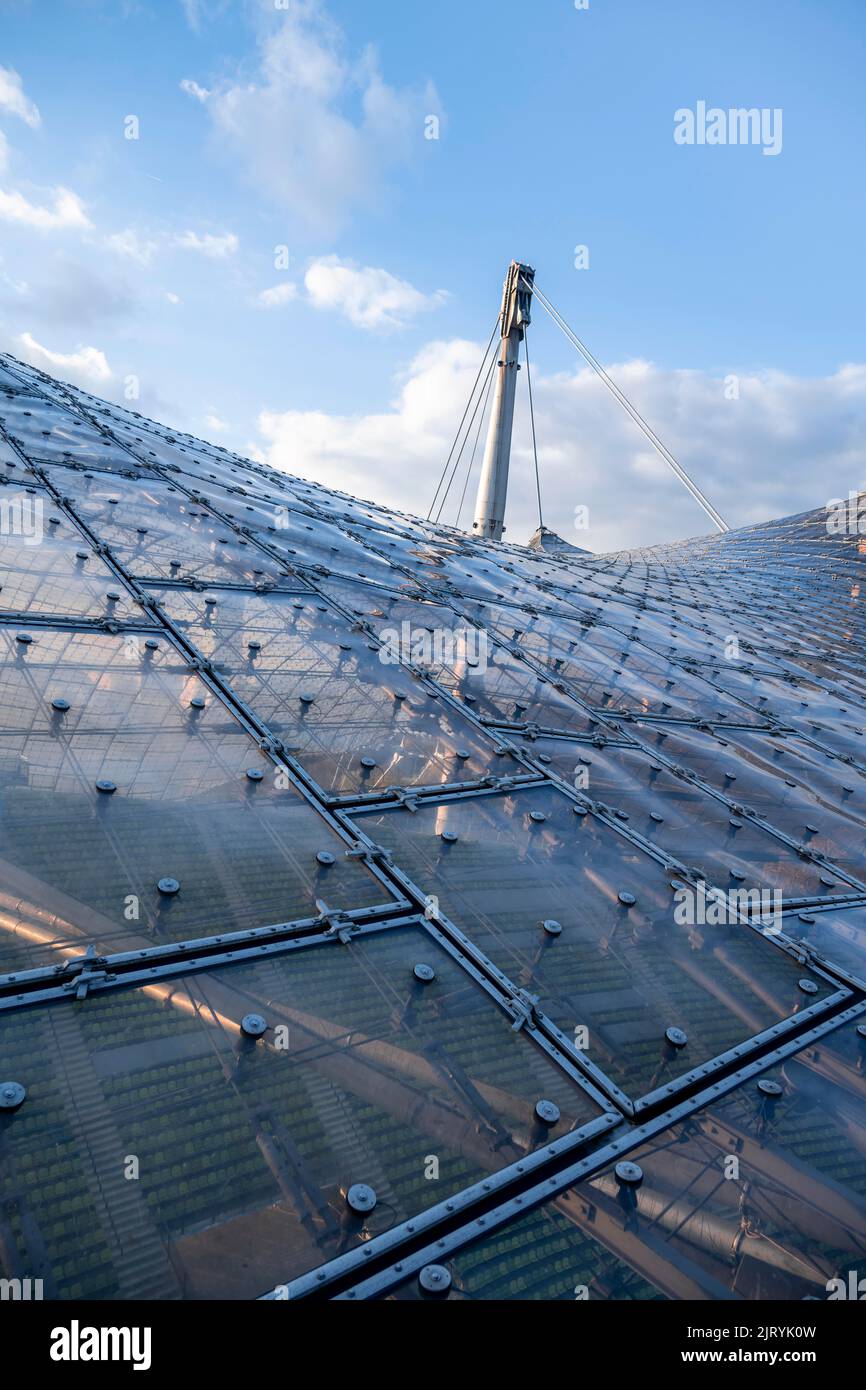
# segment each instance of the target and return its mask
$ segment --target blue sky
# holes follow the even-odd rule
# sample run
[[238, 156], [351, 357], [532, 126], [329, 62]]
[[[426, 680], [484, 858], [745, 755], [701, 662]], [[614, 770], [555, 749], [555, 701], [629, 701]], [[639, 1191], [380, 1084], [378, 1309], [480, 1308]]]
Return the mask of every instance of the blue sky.
[[[434, 5], [338, 0], [129, 0], [0, 0], [0, 126], [7, 149], [0, 177], [0, 329], [4, 348], [116, 400], [136, 376], [142, 412], [322, 481], [425, 512], [498, 304], [503, 273], [512, 255], [535, 264], [539, 283], [733, 524], [816, 505], [866, 481], [866, 370], [863, 366], [866, 103], [866, 9], [856, 0], [732, 0], [711, 7], [678, 0], [592, 0], [580, 11], [571, 0], [441, 0]], [[532, 331], [546, 519], [570, 539], [597, 549], [701, 532], [704, 519], [539, 310]], [[783, 145], [775, 157], [756, 146], [680, 146], [673, 140], [674, 112], [697, 104], [782, 110]], [[526, 422], [519, 417], [509, 536], [524, 540], [534, 523]], [[575, 536], [572, 519], [577, 505], [590, 506], [591, 531]], [[575, 246], [589, 247], [589, 270], [574, 269]], [[274, 268], [276, 246], [289, 247], [289, 268]], [[424, 138], [430, 115], [440, 118], [439, 139]], [[124, 138], [126, 117], [137, 117], [139, 139]], [[739, 395], [728, 400], [723, 383], [734, 375]]]

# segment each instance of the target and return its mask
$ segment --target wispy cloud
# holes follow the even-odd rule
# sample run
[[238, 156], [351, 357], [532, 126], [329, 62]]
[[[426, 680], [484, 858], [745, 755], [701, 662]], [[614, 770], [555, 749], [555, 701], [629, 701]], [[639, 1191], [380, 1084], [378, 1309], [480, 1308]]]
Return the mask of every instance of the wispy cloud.
[[59, 353], [40, 344], [28, 331], [16, 338], [18, 356], [32, 365], [66, 379], [88, 387], [105, 385], [113, 376], [104, 353], [93, 346], [84, 346], [69, 354]]
[[19, 118], [32, 128], [38, 128], [41, 123], [41, 115], [36, 105], [25, 96], [21, 77], [15, 70], [0, 67], [0, 110]]
[[210, 95], [210, 91], [203, 87], [193, 80], [185, 78], [181, 80], [179, 85], [181, 90], [201, 103], [205, 103], [208, 99]]
[[105, 237], [105, 244], [108, 249], [123, 257], [143, 266], [149, 265], [159, 248], [159, 243], [156, 239], [140, 236], [134, 228], [127, 228]]
[[65, 187], [57, 187], [51, 194], [52, 206], [39, 206], [32, 203], [19, 191], [6, 192], [0, 189], [0, 220], [32, 227], [41, 230], [55, 230], [71, 228], [89, 228], [91, 224], [81, 200], [75, 193]]
[[236, 253], [239, 247], [239, 238], [233, 233], [218, 235], [207, 233], [201, 234], [188, 230], [175, 238], [174, 244], [179, 248], [197, 253], [213, 259], [223, 259]]
[[305, 278], [305, 285], [310, 301], [316, 309], [338, 311], [357, 327], [369, 330], [403, 327], [418, 314], [441, 306], [448, 297], [443, 289], [427, 295], [382, 268], [362, 267], [333, 255], [316, 259], [308, 269]]
[[298, 299], [298, 287], [294, 282], [286, 281], [262, 291], [256, 296], [256, 301], [261, 307], [270, 308], [278, 307]]
[[424, 117], [439, 110], [438, 98], [432, 84], [420, 89], [390, 87], [381, 76], [372, 49], [350, 56], [343, 32], [328, 16], [320, 0], [289, 0], [278, 29], [263, 41], [257, 79], [215, 84], [205, 105], [221, 143], [260, 192], [315, 233], [331, 233], [357, 208], [378, 206], [392, 172], [423, 147]]

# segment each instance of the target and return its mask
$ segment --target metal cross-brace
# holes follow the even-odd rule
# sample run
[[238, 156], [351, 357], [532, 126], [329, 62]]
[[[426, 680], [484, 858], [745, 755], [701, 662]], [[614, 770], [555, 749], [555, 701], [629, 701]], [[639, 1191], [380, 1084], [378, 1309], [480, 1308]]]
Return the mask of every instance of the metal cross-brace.
[[372, 842], [366, 842], [358, 840], [344, 852], [346, 858], [359, 860], [371, 867], [375, 863], [391, 867], [393, 861], [387, 849]]
[[526, 1024], [534, 1027], [538, 1022], [538, 1012], [540, 1004], [539, 996], [531, 994], [527, 991], [522, 989], [517, 989], [505, 1002], [505, 1006], [515, 1019], [511, 1031], [520, 1032]]
[[83, 1000], [86, 996], [91, 985], [100, 982], [104, 983], [112, 981], [117, 977], [105, 969], [107, 957], [95, 955], [95, 947], [91, 944], [87, 948], [84, 956], [71, 959], [54, 968], [55, 975], [66, 977], [62, 986], [64, 991], [75, 994], [76, 999]]
[[324, 900], [316, 898], [316, 905], [319, 915], [319, 921], [328, 926], [324, 934], [327, 937], [336, 937], [344, 945], [349, 943], [353, 935], [357, 935], [360, 929], [357, 923], [353, 922], [344, 910], [330, 908]]

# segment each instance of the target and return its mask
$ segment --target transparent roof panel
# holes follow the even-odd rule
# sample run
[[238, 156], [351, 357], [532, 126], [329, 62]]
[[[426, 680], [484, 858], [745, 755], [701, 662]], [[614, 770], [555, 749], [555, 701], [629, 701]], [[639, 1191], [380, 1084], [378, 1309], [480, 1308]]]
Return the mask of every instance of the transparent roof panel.
[[64, 470], [61, 477], [58, 470], [55, 485], [72, 504], [76, 512], [131, 573], [140, 578], [178, 579], [189, 575], [207, 582], [275, 583], [287, 572], [283, 566], [170, 484], [148, 478], [131, 479]]
[[[148, 1273], [151, 1296], [251, 1298], [334, 1257], [595, 1118], [600, 1111], [530, 1040], [513, 1032], [508, 1016], [420, 929], [397, 930], [182, 980], [0, 1017], [3, 1054], [29, 1091], [28, 1103], [7, 1128], [3, 1197], [22, 1199], [27, 1217], [13, 1228], [22, 1260], [40, 1248], [57, 1296], [128, 1297], [136, 1279]], [[377, 1203], [370, 1213], [354, 1216], [345, 1196], [356, 1183], [373, 1188]], [[240, 1021], [251, 1012], [261, 1013], [269, 1029], [257, 1044], [241, 1035]], [[62, 1160], [59, 1192], [33, 1178], [44, 1170], [46, 1151]], [[562, 1117], [552, 1129], [538, 1123], [533, 1112], [540, 1098], [555, 1102]], [[133, 1199], [122, 1168], [129, 1153], [138, 1156], [139, 1178]], [[74, 1238], [87, 1224], [87, 1259], [71, 1258]], [[432, 966], [436, 979], [424, 985], [413, 976], [418, 962]], [[137, 1239], [121, 1240], [116, 1231], [121, 1210]]]
[[619, 1228], [619, 1241], [624, 1249], [632, 1237], [641, 1268], [677, 1269], [688, 1263], [706, 1283], [706, 1296], [795, 1301], [827, 1298], [829, 1281], [840, 1278], [847, 1290], [850, 1270], [860, 1279], [866, 1272], [866, 1177], [859, 1120], [866, 1095], [863, 1043], [852, 1023], [781, 1065], [750, 1081], [684, 1123], [673, 1128], [628, 1156], [644, 1173], [638, 1190], [623, 1188], [611, 1171], [585, 1186], [582, 1197]]
[[612, 712], [626, 712], [689, 719], [699, 712], [705, 717], [746, 724], [759, 722], [755, 713], [686, 671], [679, 664], [651, 651], [630, 635], [597, 623], [583, 628], [578, 621], [498, 611], [490, 613], [489, 620], [494, 629], [573, 686], [582, 699], [594, 707]]
[[[278, 515], [275, 546], [289, 563], [319, 568], [324, 575], [332, 573], [374, 581], [393, 582], [399, 578], [389, 561], [363, 545], [331, 522], [320, 519], [287, 506]], [[405, 584], [412, 582], [406, 577]]]
[[538, 673], [493, 638], [489, 631], [470, 622], [458, 609], [439, 604], [423, 603], [379, 589], [327, 582], [323, 587], [329, 595], [370, 624], [375, 633], [466, 703], [479, 718], [491, 724], [530, 724], [577, 733], [591, 732], [597, 721], [578, 704], [556, 688], [554, 680]]
[[45, 399], [40, 395], [0, 390], [0, 423], [12, 439], [35, 461], [60, 462], [66, 460], [77, 460], [104, 467], [106, 454], [121, 455], [124, 459], [122, 467], [134, 467], [134, 461], [87, 419], [71, 409]]
[[[524, 1215], [515, 1218], [499, 1230], [471, 1243], [449, 1258], [437, 1257], [452, 1279], [444, 1301], [573, 1301], [578, 1300], [657, 1301], [669, 1296], [597, 1238], [592, 1216], [586, 1213], [573, 1188]], [[415, 1274], [388, 1295], [395, 1301], [424, 1301], [429, 1297]]]
[[[527, 754], [593, 801], [608, 807], [624, 825], [710, 882], [726, 886], [738, 876], [753, 885], [778, 890], [791, 899], [827, 891], [816, 868], [760, 824], [755, 823], [736, 798], [745, 791], [722, 774], [720, 789], [730, 800], [729, 805], [653, 758], [652, 753], [625, 747], [591, 747], [556, 738], [536, 738], [522, 742]], [[801, 818], [798, 831], [803, 841], [825, 851], [830, 847], [826, 838], [811, 833]], [[751, 799], [748, 806], [777, 827], [780, 819], [773, 812], [772, 802], [758, 806]], [[862, 862], [864, 830], [857, 826], [857, 842], [846, 857]], [[672, 753], [665, 739], [660, 748]]]
[[716, 687], [725, 690], [757, 709], [768, 707], [785, 721], [796, 719], [801, 722], [839, 722], [847, 726], [862, 727], [866, 720], [866, 709], [854, 707], [840, 694], [816, 684], [800, 674], [769, 668], [760, 660], [747, 666], [732, 662], [722, 663], [706, 671]]
[[[402, 809], [357, 815], [357, 825], [438, 902], [438, 909], [520, 989], [539, 998], [539, 1005], [569, 1040], [582, 1039], [587, 1058], [633, 1099], [652, 1092], [832, 994], [832, 986], [815, 977], [758, 931], [735, 920], [720, 924], [676, 921], [675, 887], [663, 868], [591, 814], [576, 814], [574, 804], [555, 790], [540, 788], [424, 806], [414, 813]], [[684, 897], [680, 917], [701, 915], [700, 900]], [[667, 1030], [677, 1029], [687, 1040], [670, 1043]]]
[[238, 735], [238, 723], [216, 696], [205, 688], [183, 654], [162, 634], [128, 631], [115, 634], [34, 626], [30, 634], [14, 627], [0, 627], [0, 737], [15, 732], [50, 733], [60, 741], [85, 733], [97, 739], [152, 731]]
[[[141, 657], [125, 666], [121, 639], [63, 634], [54, 639], [56, 664], [44, 659], [28, 686], [18, 682], [14, 691], [28, 702], [18, 730], [0, 733], [0, 860], [7, 911], [0, 915], [0, 972], [49, 963], [93, 943], [107, 953], [317, 916], [317, 899], [332, 908], [363, 907], [390, 900], [390, 893], [358, 861], [345, 858], [345, 845], [193, 673]], [[112, 640], [118, 645], [101, 672], [87, 661]], [[69, 712], [52, 709], [53, 690], [67, 690]]]
[[7, 521], [0, 529], [0, 612], [63, 617], [82, 617], [120, 621], [142, 617], [140, 610], [125, 588], [93, 548], [91, 544], [42, 490], [9, 488], [0, 491], [0, 511]]
[[729, 798], [736, 807], [747, 808], [803, 845], [812, 854], [823, 855], [853, 875], [862, 874], [866, 844], [866, 776], [834, 755], [794, 737], [737, 731], [702, 731], [641, 727], [638, 734], [643, 742]]
[[806, 946], [820, 958], [842, 967], [866, 987], [866, 905], [840, 906], [825, 908], [808, 907], [798, 912], [784, 915], [783, 926], [785, 934]]
[[261, 720], [269, 726], [322, 787], [332, 793], [367, 792], [392, 786], [423, 786], [465, 782], [514, 766], [495, 754], [494, 745], [465, 718], [399, 664], [399, 651], [377, 644], [317, 598], [228, 591], [198, 593], [178, 590], [153, 590], [163, 610]]

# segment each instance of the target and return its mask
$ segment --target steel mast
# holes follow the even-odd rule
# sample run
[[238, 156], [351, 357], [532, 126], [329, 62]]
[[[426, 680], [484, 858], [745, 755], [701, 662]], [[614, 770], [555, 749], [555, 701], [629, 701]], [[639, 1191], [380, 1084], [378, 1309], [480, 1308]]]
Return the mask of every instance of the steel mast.
[[499, 541], [503, 536], [512, 437], [513, 421], [520, 345], [530, 318], [534, 269], [513, 260], [506, 275], [500, 319], [501, 340], [493, 405], [477, 496], [473, 531], [478, 536]]

